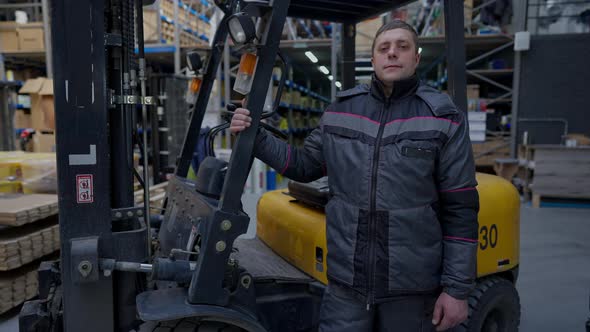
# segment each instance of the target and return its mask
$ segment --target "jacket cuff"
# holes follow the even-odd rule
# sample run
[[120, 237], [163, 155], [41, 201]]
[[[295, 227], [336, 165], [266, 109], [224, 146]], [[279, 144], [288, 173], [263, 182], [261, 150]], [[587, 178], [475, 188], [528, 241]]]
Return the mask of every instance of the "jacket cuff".
[[443, 292], [458, 300], [466, 300], [468, 299], [470, 294], [471, 294], [471, 289], [459, 288], [448, 286], [443, 288]]

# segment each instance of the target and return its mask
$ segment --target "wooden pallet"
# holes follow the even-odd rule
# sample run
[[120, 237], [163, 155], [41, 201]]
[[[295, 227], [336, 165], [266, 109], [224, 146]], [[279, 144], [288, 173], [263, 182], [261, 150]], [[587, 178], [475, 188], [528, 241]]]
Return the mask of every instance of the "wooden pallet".
[[[0, 225], [13, 226], [19, 226], [31, 223], [58, 214], [58, 200], [57, 195], [37, 194], [24, 195], [22, 194], [0, 194]], [[150, 190], [152, 192], [150, 201], [155, 202], [161, 201], [165, 195], [167, 182], [151, 187]], [[143, 191], [140, 190], [135, 193], [137, 203], [143, 202]]]
[[4, 272], [0, 272], [0, 314], [4, 313], [18, 306], [24, 302], [38, 296], [38, 270], [39, 266], [42, 261], [52, 261], [58, 259], [59, 255], [56, 253], [52, 253], [30, 263], [15, 270]]
[[0, 313], [3, 313], [11, 309], [36, 296], [38, 291], [38, 278], [36, 268], [18, 275], [10, 276], [0, 277]]
[[[163, 206], [163, 202], [166, 196], [167, 186], [168, 188], [168, 182], [164, 182], [150, 187], [150, 207], [160, 208]], [[135, 201], [137, 206], [142, 205], [144, 200], [143, 194], [143, 190], [139, 190], [134, 193]]]
[[158, 34], [158, 21], [161, 21], [158, 11], [145, 9], [143, 11], [143, 20], [144, 40], [145, 42], [160, 43], [160, 38]]
[[0, 225], [19, 226], [37, 221], [38, 220], [43, 219], [58, 213], [58, 200], [57, 195], [39, 194], [21, 195], [23, 194], [0, 194]]
[[525, 172], [524, 176], [525, 182], [525, 194], [530, 193], [533, 200], [533, 206], [539, 206], [543, 197], [550, 197], [564, 199], [590, 199], [590, 147], [567, 147], [559, 145], [528, 145], [520, 147], [520, 157], [523, 161]]
[[492, 168], [496, 159], [509, 158], [510, 156], [510, 150], [508, 138], [499, 136], [491, 137], [486, 140], [486, 142], [480, 143], [472, 143], [472, 148], [476, 167], [488, 167]]
[[41, 262], [55, 260], [59, 258], [58, 253], [52, 253], [30, 263], [15, 270], [4, 272], [0, 272], [0, 314], [4, 313], [30, 299], [34, 298], [38, 293], [38, 273], [37, 271]]
[[57, 223], [57, 216], [53, 216], [42, 221], [35, 223], [19, 227], [4, 227], [0, 228], [0, 271], [6, 271], [15, 269], [51, 253], [58, 251], [60, 246], [59, 237], [59, 226]]

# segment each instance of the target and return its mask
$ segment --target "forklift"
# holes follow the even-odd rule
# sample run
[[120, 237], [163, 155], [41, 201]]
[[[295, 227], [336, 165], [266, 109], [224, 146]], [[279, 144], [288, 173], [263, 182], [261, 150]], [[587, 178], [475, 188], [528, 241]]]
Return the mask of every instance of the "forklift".
[[[247, 231], [249, 218], [242, 208], [241, 198], [253, 158], [254, 141], [259, 125], [281, 134], [261, 121], [276, 109], [285, 80], [285, 69], [268, 112], [267, 93], [275, 62], [282, 62], [279, 45], [286, 16], [341, 22], [343, 26], [343, 88], [354, 86], [354, 45], [355, 23], [412, 2], [407, 0], [334, 1], [330, 0], [215, 0], [215, 5], [225, 13], [215, 32], [209, 56], [204, 64], [193, 53], [188, 59], [189, 66], [203, 78], [173, 177], [169, 181], [164, 209], [155, 215], [149, 205], [147, 130], [140, 136], [135, 125], [140, 115], [147, 129], [147, 109], [154, 106], [154, 96], [146, 95], [146, 69], [143, 36], [142, 7], [154, 0], [53, 0], [52, 5], [52, 29], [59, 191], [60, 261], [43, 262], [39, 269], [39, 298], [25, 303], [19, 316], [20, 332], [169, 331], [237, 331], [264, 332], [317, 331], [321, 298], [327, 282], [324, 213], [305, 198], [326, 193], [318, 183], [308, 185], [309, 196], [294, 182], [290, 197], [277, 190], [264, 195], [258, 205], [258, 236], [253, 239], [236, 239]], [[480, 174], [478, 189], [481, 201], [478, 264], [478, 286], [470, 300], [470, 319], [458, 328], [462, 331], [516, 331], [521, 309], [514, 285], [518, 275], [519, 199], [511, 183], [494, 176]], [[246, 94], [252, 118], [252, 126], [238, 135], [229, 162], [208, 155], [196, 171], [196, 180], [187, 179], [205, 113], [228, 34], [242, 56], [243, 66], [254, 69], [233, 87]], [[466, 109], [463, 1], [445, 0], [445, 12], [449, 92], [460, 109]], [[144, 169], [143, 178], [133, 167], [132, 151], [136, 145], [142, 150]], [[134, 176], [144, 187], [144, 206], [135, 206], [133, 191]], [[225, 124], [211, 130], [217, 132], [229, 126]]]

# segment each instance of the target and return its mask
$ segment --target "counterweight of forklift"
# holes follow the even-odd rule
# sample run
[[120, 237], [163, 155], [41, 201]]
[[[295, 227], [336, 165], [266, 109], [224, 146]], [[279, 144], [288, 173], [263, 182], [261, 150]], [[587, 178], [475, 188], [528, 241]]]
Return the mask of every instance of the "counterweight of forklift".
[[479, 241], [480, 249], [483, 250], [487, 249], [488, 247], [495, 248], [497, 244], [498, 234], [497, 224], [492, 224], [489, 228], [485, 225], [481, 227], [479, 233], [480, 237]]

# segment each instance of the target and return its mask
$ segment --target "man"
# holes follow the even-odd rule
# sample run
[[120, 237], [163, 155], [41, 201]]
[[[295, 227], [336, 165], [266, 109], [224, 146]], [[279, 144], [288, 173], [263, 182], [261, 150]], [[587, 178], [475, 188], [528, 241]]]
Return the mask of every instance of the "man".
[[[293, 148], [261, 129], [257, 137], [255, 156], [295, 181], [312, 181], [328, 174], [332, 197], [326, 207], [328, 252], [327, 257], [329, 285], [326, 290], [320, 312], [320, 331], [444, 331], [459, 324], [467, 318], [468, 310], [467, 299], [474, 284], [476, 269], [478, 195], [476, 189], [475, 170], [464, 110], [458, 110], [448, 96], [420, 83], [415, 74], [420, 58], [416, 33], [412, 27], [401, 21], [393, 21], [379, 28], [373, 44], [372, 61], [375, 73], [370, 85], [362, 85], [339, 93], [335, 102], [324, 112], [319, 126], [306, 139], [303, 148]], [[251, 120], [247, 109], [238, 109], [232, 120], [231, 131], [236, 133], [249, 127]]]

